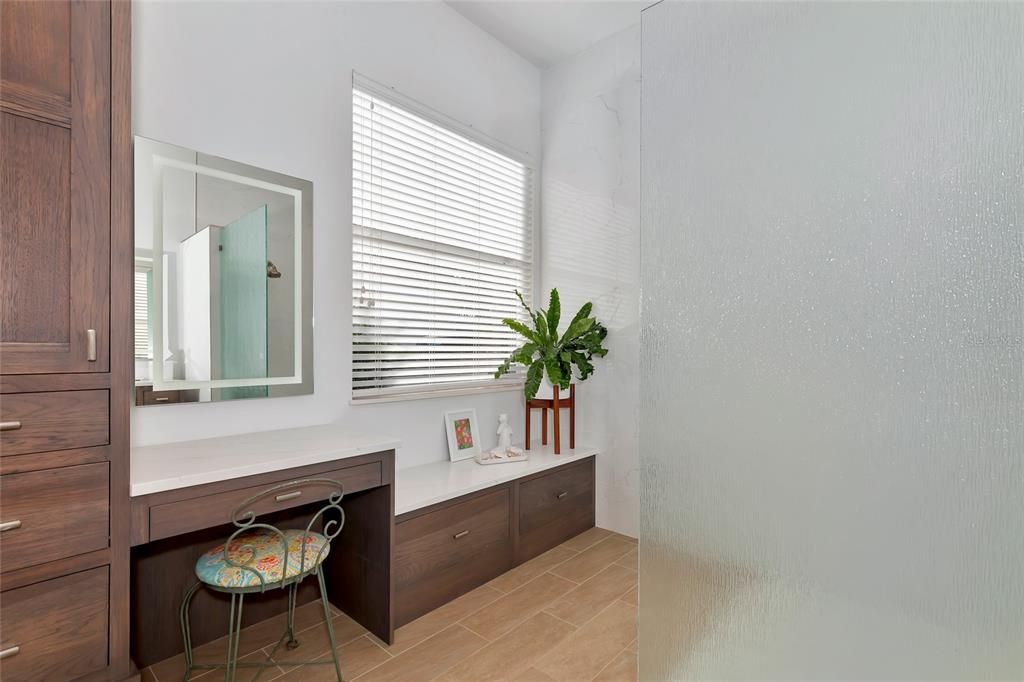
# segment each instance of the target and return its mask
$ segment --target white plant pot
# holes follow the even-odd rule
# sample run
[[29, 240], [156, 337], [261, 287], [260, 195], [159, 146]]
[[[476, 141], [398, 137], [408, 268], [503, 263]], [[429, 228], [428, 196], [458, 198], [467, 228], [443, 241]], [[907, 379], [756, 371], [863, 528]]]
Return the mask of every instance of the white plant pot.
[[[540, 399], [549, 399], [553, 397], [553, 392], [554, 386], [549, 380], [545, 371], [539, 388], [536, 397]], [[560, 389], [559, 393], [560, 397], [567, 397], [569, 392], [568, 388]], [[571, 381], [571, 385], [575, 383]]]

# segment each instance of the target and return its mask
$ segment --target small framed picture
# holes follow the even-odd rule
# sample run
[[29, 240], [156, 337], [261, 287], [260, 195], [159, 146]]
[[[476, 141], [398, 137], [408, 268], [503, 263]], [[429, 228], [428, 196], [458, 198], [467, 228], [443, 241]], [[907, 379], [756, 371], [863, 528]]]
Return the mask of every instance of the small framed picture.
[[450, 457], [450, 461], [458, 461], [473, 458], [481, 452], [477, 417], [474, 409], [466, 409], [445, 413], [445, 421]]

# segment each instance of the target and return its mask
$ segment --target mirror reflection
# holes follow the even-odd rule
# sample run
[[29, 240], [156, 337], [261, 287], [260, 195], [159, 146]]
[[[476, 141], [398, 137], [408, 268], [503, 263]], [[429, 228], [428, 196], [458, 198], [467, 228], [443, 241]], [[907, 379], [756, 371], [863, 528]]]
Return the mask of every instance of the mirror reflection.
[[141, 405], [283, 396], [312, 392], [312, 292], [311, 242], [312, 184], [303, 180], [144, 138], [136, 138], [135, 350], [136, 404]]

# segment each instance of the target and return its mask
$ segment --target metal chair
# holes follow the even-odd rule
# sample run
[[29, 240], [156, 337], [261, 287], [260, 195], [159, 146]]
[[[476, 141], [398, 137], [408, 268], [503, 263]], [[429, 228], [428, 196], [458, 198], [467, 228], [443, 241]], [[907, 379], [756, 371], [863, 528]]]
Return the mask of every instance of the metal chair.
[[[294, 481], [271, 487], [245, 500], [232, 510], [230, 520], [237, 528], [223, 545], [219, 545], [204, 553], [196, 563], [197, 582], [185, 594], [180, 611], [181, 630], [185, 648], [185, 682], [189, 681], [193, 670], [225, 668], [225, 682], [233, 682], [238, 667], [276, 667], [272, 658], [283, 643], [290, 650], [300, 646], [294, 632], [294, 617], [298, 585], [307, 576], [316, 575], [318, 582], [333, 659], [289, 663], [300, 665], [334, 665], [338, 682], [343, 680], [337, 653], [323, 573], [321, 567], [330, 550], [330, 543], [341, 531], [346, 517], [340, 503], [344, 493], [342, 485], [330, 479], [314, 478]], [[239, 640], [245, 595], [279, 588], [288, 590], [287, 626], [285, 631], [265, 661], [239, 663]], [[190, 603], [198, 589], [203, 587], [231, 595], [227, 658], [225, 664], [197, 663], [193, 660], [189, 616]], [[297, 497], [306, 486], [334, 488], [323, 507], [312, 517], [304, 530], [281, 530], [271, 525], [257, 522], [253, 505], [272, 496], [279, 500]], [[311, 530], [319, 519], [323, 522], [321, 533]]]

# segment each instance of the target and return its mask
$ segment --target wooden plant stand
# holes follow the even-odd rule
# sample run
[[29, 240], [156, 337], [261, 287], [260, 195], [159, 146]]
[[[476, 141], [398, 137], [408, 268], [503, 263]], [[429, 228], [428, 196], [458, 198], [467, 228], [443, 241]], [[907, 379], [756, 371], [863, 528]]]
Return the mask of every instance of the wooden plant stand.
[[542, 431], [541, 438], [542, 444], [546, 445], [548, 441], [548, 409], [553, 410], [553, 424], [554, 454], [560, 454], [560, 409], [569, 409], [570, 426], [569, 431], [569, 443], [570, 449], [575, 449], [575, 384], [570, 384], [568, 400], [560, 398], [558, 385], [553, 387], [553, 395], [551, 399], [536, 398], [525, 400], [525, 446], [528, 451], [531, 447], [531, 421], [532, 409], [542, 409]]

